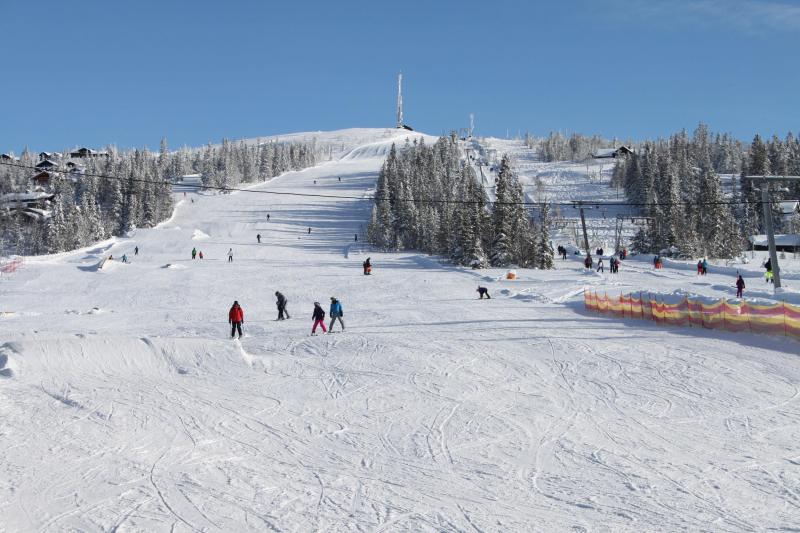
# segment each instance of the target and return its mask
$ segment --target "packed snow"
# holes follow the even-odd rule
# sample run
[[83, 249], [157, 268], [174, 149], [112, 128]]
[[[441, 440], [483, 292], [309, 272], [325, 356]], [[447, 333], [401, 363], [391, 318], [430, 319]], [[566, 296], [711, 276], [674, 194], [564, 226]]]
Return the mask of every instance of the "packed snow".
[[[666, 327], [593, 315], [583, 309], [583, 287], [615, 294], [632, 290], [683, 291], [718, 297], [731, 295], [736, 270], [746, 273], [747, 295], [776, 299], [762, 277], [758, 256], [746, 264], [712, 266], [708, 275], [699, 278], [688, 263], [670, 262], [655, 272], [646, 257], [626, 259], [617, 275], [583, 270], [579, 256], [558, 260], [554, 271], [517, 269], [517, 280], [505, 280], [505, 269], [469, 270], [417, 253], [379, 253], [362, 242], [377, 174], [390, 143], [420, 137], [408, 131], [358, 129], [330, 133], [342, 149], [332, 161], [224, 196], [189, 190], [170, 221], [75, 252], [27, 259], [23, 268], [0, 282], [0, 530], [22, 531], [793, 531], [800, 525], [800, 343], [784, 338]], [[591, 180], [584, 165], [563, 163], [543, 172], [546, 184], [562, 198], [606, 198], [616, 192]], [[342, 300], [346, 332], [310, 337], [313, 301], [327, 307], [332, 295]], [[227, 313], [234, 299], [244, 307], [244, 339], [230, 341]], [[789, 292], [800, 285], [800, 262], [789, 256], [782, 265]], [[275, 292], [286, 294], [291, 320], [276, 322]], [[477, 285], [488, 287], [491, 300], [477, 300]], [[373, 275], [362, 275], [362, 261], [371, 256]], [[193, 246], [204, 253], [204, 259], [190, 259]], [[534, 161], [521, 173], [532, 177]]]

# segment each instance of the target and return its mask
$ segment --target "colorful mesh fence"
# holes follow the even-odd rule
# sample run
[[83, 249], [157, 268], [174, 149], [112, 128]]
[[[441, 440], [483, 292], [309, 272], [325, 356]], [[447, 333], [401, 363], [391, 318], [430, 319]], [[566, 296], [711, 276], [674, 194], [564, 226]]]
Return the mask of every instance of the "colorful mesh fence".
[[741, 300], [730, 302], [724, 299], [710, 304], [684, 297], [679, 303], [668, 303], [658, 296], [642, 292], [610, 297], [606, 294], [599, 295], [595, 292], [584, 290], [585, 309], [624, 318], [639, 318], [666, 325], [704, 328], [738, 332], [743, 331], [763, 334], [787, 336], [800, 340], [800, 307], [783, 302], [769, 305], [760, 305]]

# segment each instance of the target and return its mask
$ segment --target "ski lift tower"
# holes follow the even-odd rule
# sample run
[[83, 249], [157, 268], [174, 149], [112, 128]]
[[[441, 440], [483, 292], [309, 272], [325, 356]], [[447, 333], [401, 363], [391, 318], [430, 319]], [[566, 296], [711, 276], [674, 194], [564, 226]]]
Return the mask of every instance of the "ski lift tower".
[[769, 184], [775, 182], [779, 183], [786, 181], [800, 181], [800, 176], [744, 176], [743, 179], [755, 180], [761, 183], [762, 204], [765, 229], [767, 234], [771, 265], [773, 274], [774, 287], [776, 290], [781, 288], [780, 273], [776, 248], [772, 217], [771, 203], [771, 199], [769, 191]]
[[398, 75], [397, 103], [397, 122], [396, 129], [403, 129], [403, 110], [402, 87], [402, 70]]

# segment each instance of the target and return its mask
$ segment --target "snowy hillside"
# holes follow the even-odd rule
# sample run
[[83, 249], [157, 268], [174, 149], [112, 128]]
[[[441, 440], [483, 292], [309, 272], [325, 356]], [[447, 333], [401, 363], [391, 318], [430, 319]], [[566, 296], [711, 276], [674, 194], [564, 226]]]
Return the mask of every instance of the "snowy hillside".
[[[558, 261], [555, 271], [518, 270], [518, 280], [504, 281], [504, 270], [464, 270], [415, 253], [377, 253], [362, 242], [378, 171], [390, 144], [420, 135], [404, 131], [359, 129], [318, 135], [318, 139], [340, 144], [336, 159], [226, 196], [178, 192], [175, 216], [158, 227], [72, 253], [26, 259], [23, 268], [0, 283], [0, 531], [792, 531], [800, 522], [800, 343], [782, 338], [655, 326], [645, 322], [598, 317], [583, 310], [583, 287], [614, 293], [630, 289], [729, 296], [735, 291], [731, 268], [715, 268], [703, 279], [681, 264], [654, 271], [646, 259], [625, 261], [618, 276], [583, 271], [578, 260]], [[601, 200], [616, 193], [567, 164], [541, 168], [517, 154], [525, 180], [539, 176], [555, 198]], [[342, 301], [347, 332], [309, 337], [314, 300], [327, 307], [333, 295]], [[229, 341], [228, 310], [235, 299], [244, 307], [244, 339]], [[756, 259], [747, 269], [747, 293], [768, 298]], [[274, 292], [286, 294], [291, 320], [277, 322]], [[800, 286], [800, 270], [787, 261], [787, 285]], [[477, 284], [488, 286], [491, 300], [477, 300]], [[364, 276], [361, 264], [370, 256], [374, 273]], [[204, 259], [191, 259], [192, 248], [203, 252]]]

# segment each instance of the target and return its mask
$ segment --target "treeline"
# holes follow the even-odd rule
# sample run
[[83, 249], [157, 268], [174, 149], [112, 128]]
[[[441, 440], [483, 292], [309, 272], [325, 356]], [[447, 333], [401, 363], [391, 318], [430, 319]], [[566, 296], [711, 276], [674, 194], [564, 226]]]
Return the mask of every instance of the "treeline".
[[490, 203], [472, 167], [465, 162], [453, 137], [442, 137], [431, 147], [422, 142], [407, 143], [399, 150], [393, 145], [380, 171], [373, 210], [367, 236], [371, 243], [386, 250], [417, 250], [450, 258], [457, 264], [480, 268], [490, 265], [500, 267], [514, 264], [523, 267], [552, 268], [553, 252], [549, 239], [549, 208], [545, 206], [537, 212], [534, 222], [525, 206], [522, 188], [512, 171], [507, 157], [503, 156], [496, 185], [496, 202]]
[[[615, 187], [623, 187], [627, 197], [639, 214], [651, 218], [650, 224], [638, 232], [632, 244], [639, 251], [654, 252], [673, 247], [685, 255], [726, 258], [738, 255], [744, 247], [746, 236], [763, 232], [763, 221], [760, 194], [749, 180], [738, 179], [738, 175], [786, 174], [800, 172], [800, 146], [790, 133], [784, 142], [775, 135], [767, 145], [757, 135], [749, 148], [727, 135], [710, 135], [707, 127], [701, 123], [691, 137], [684, 131], [665, 139], [638, 144], [635, 154], [617, 161], [611, 183]], [[772, 193], [773, 199], [780, 200], [785, 197], [797, 198], [800, 188], [795, 185], [792, 190]], [[734, 175], [727, 194], [723, 189], [720, 173]], [[784, 230], [782, 218], [778, 216], [774, 218], [777, 230]]]
[[[0, 251], [29, 255], [62, 252], [82, 247], [111, 236], [121, 236], [133, 229], [151, 227], [169, 218], [173, 210], [172, 184], [185, 174], [200, 174], [204, 185], [212, 187], [235, 187], [240, 184], [269, 179], [289, 170], [297, 170], [314, 165], [318, 157], [316, 143], [284, 143], [276, 142], [253, 144], [224, 142], [216, 146], [209, 145], [199, 150], [182, 149], [173, 153], [168, 150], [166, 140], [162, 140], [159, 152], [155, 153], [145, 149], [121, 152], [114, 147], [107, 148], [108, 156], [78, 160], [84, 168], [70, 173], [52, 172], [48, 189], [56, 196], [49, 206], [49, 218], [37, 222], [16, 211], [10, 210], [0, 214]], [[25, 150], [15, 166], [0, 165], [0, 193], [23, 192], [32, 188], [31, 177], [34, 173], [30, 168], [36, 164], [35, 156]], [[65, 153], [61, 159], [65, 162], [69, 155]]]
[[588, 136], [576, 133], [566, 136], [559, 132], [551, 132], [546, 138], [536, 138], [526, 133], [524, 140], [525, 145], [532, 150], [536, 150], [540, 159], [545, 162], [562, 161], [579, 161], [588, 158], [599, 149], [617, 147], [617, 139], [609, 140], [596, 135]]

